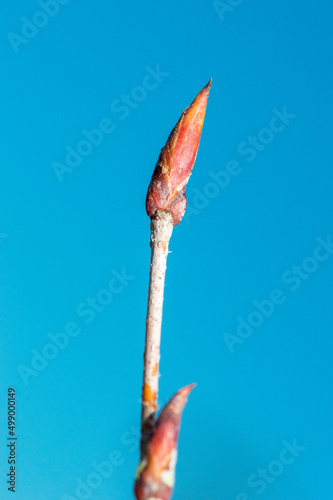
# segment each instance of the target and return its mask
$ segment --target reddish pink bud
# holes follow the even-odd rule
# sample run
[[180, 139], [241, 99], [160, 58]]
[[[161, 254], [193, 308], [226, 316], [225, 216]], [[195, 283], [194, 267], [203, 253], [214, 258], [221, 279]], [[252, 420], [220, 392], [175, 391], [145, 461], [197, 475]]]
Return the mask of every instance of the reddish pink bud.
[[185, 188], [195, 162], [204, 120], [207, 102], [212, 80], [210, 80], [208, 84], [202, 89], [189, 107], [184, 110], [180, 119], [171, 133], [163, 149], [162, 149], [153, 174], [148, 190], [146, 201], [146, 208], [148, 216], [152, 217], [157, 210], [169, 211], [172, 216], [174, 225], [178, 225], [185, 213], [187, 201], [186, 199]]
[[189, 394], [196, 384], [191, 384], [178, 391], [169, 401], [162, 410], [157, 420], [156, 427], [147, 445], [146, 452], [142, 458], [137, 470], [135, 486], [135, 495], [137, 500], [169, 500], [174, 485], [175, 477], [175, 468], [177, 457], [177, 446], [181, 420], [181, 416]]

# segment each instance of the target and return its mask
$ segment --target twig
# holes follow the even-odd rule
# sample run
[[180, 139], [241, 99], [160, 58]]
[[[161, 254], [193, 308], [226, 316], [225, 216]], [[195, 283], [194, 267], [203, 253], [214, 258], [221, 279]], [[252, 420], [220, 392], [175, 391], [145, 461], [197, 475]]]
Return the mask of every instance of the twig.
[[160, 346], [164, 289], [165, 276], [169, 242], [173, 229], [173, 222], [171, 214], [167, 211], [157, 210], [151, 220], [151, 238], [150, 242], [151, 250], [151, 258], [146, 328], [142, 398], [142, 417], [141, 421], [142, 429], [142, 446], [148, 441], [155, 424], [155, 416], [157, 405], [160, 352]]

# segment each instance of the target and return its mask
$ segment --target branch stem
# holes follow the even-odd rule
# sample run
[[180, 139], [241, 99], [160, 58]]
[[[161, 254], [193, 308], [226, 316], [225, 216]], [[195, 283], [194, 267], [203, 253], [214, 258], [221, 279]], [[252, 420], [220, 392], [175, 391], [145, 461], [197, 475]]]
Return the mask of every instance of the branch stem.
[[157, 210], [151, 218], [151, 238], [150, 242], [151, 250], [151, 257], [147, 312], [143, 378], [142, 399], [141, 440], [141, 455], [144, 451], [144, 447], [155, 427], [156, 419], [159, 373], [160, 349], [161, 332], [165, 276], [169, 242], [173, 228], [173, 221], [170, 212], [161, 210]]

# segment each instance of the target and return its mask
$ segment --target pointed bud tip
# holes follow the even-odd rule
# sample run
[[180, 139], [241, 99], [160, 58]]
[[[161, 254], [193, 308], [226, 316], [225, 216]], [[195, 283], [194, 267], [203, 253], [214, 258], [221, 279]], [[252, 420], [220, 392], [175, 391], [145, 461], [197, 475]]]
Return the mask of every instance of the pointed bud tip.
[[208, 82], [201, 90], [197, 95], [197, 96], [195, 100], [196, 101], [201, 98], [204, 97], [205, 100], [207, 101], [210, 91], [212, 84], [212, 80], [211, 78]]
[[178, 391], [178, 394], [184, 397], [187, 397], [190, 393], [197, 385], [196, 383], [193, 383], [186, 386], [185, 386]]
[[212, 77], [204, 88], [207, 92], [208, 94], [212, 85]]

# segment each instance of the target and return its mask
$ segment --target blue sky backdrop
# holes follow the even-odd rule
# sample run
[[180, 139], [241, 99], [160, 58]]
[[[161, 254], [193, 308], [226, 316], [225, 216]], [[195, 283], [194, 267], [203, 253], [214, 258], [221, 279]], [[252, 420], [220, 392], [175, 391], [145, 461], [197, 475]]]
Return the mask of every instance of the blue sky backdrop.
[[197, 160], [187, 191], [189, 211], [172, 236], [166, 281], [162, 341], [160, 404], [186, 383], [197, 382], [183, 416], [174, 500], [309, 500], [332, 497], [332, 280], [333, 256], [332, 197], [332, 3], [328, 1], [308, 2], [242, 1], [94, 2], [69, 0], [5, 1], [1, 11], [1, 142], [0, 225], [1, 293], [0, 498], [13, 498], [7, 483], [8, 463], [7, 388], [16, 390], [16, 500], [130, 500], [138, 453], [138, 434], [149, 260], [149, 222], [144, 206], [146, 192], [159, 152], [180, 115], [210, 78], [214, 78]]

